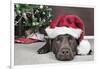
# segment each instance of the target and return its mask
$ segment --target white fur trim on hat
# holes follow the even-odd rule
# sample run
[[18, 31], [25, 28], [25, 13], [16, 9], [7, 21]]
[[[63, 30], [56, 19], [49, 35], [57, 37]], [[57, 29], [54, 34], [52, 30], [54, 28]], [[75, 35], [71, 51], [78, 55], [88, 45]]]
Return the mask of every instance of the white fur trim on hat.
[[80, 43], [80, 44], [77, 49], [78, 49], [78, 54], [85, 55], [87, 55], [91, 49], [91, 46], [88, 40], [82, 40]]
[[47, 27], [45, 30], [49, 38], [54, 38], [58, 36], [59, 35], [67, 34], [71, 35], [76, 38], [79, 38], [81, 33], [82, 33], [82, 30], [78, 28], [76, 29], [77, 28], [65, 27], [57, 27], [53, 28]]

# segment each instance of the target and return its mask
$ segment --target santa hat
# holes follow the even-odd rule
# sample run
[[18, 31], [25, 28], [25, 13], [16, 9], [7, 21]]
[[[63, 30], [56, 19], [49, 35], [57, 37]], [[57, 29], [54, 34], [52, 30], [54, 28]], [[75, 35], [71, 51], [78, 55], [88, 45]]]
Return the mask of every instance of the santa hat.
[[[53, 20], [52, 21], [50, 24], [50, 26], [48, 26], [45, 30], [49, 38], [54, 38], [58, 36], [59, 35], [68, 34], [74, 37], [75, 38], [80, 40], [80, 43], [78, 49], [79, 53], [81, 50], [80, 51], [81, 46], [80, 45], [84, 46], [83, 38], [84, 36], [84, 31], [85, 27], [84, 29], [84, 23], [83, 22], [78, 16], [74, 15], [68, 15], [64, 16], [59, 16], [57, 17]], [[87, 43], [89, 42], [85, 42], [85, 43], [85, 45], [88, 45], [90, 48], [90, 45], [88, 44], [86, 44]], [[87, 52], [84, 50], [86, 52], [83, 54], [88, 54], [86, 53], [90, 50], [89, 48]], [[81, 43], [82, 41], [82, 45]]]

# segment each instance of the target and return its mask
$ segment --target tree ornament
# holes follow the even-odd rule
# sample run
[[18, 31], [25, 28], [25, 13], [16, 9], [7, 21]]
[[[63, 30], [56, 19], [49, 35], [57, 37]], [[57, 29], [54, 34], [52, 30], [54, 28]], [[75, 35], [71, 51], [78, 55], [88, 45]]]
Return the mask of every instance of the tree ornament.
[[43, 7], [43, 5], [40, 5], [40, 9], [44, 8]]

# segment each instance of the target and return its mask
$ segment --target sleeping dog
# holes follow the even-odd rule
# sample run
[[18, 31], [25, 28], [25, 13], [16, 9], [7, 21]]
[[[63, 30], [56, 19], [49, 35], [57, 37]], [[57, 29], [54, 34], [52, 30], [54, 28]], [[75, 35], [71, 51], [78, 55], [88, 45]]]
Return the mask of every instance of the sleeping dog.
[[73, 15], [68, 15], [66, 16], [59, 16], [53, 20], [50, 24], [50, 26], [45, 29], [45, 31], [49, 38], [48, 37], [47, 42], [42, 48], [41, 47], [38, 51], [39, 54], [43, 54], [47, 53], [51, 51], [53, 51], [53, 54], [54, 52], [56, 58], [59, 60], [64, 61], [68, 61], [74, 59], [75, 55], [80, 54], [87, 54], [90, 50], [90, 46], [88, 42], [89, 41], [85, 41], [83, 40], [84, 34], [84, 24], [82, 20], [77, 16]]
[[40, 54], [44, 54], [47, 53], [51, 51], [53, 51], [53, 53], [54, 53], [56, 58], [59, 60], [63, 61], [68, 60], [72, 60], [77, 53], [77, 47], [79, 43], [78, 40], [73, 37], [73, 36], [67, 34], [65, 35], [60, 35], [53, 39], [47, 39], [47, 43], [41, 48], [38, 50], [39, 55]]

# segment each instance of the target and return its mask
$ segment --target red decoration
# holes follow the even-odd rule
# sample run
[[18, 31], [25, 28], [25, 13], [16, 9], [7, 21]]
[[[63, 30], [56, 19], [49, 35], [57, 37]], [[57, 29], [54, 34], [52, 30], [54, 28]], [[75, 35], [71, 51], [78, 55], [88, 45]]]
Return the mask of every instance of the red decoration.
[[16, 38], [15, 41], [17, 43], [28, 44], [33, 43], [38, 41], [39, 40], [29, 38], [21, 37], [20, 38]]

